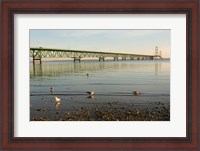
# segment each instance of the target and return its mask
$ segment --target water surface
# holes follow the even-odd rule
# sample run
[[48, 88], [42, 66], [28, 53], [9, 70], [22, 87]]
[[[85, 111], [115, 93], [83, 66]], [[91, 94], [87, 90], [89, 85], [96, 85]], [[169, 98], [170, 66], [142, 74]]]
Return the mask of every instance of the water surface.
[[[92, 104], [101, 104], [116, 101], [118, 101], [123, 104], [132, 103], [139, 105], [155, 101], [164, 101], [169, 102], [170, 94], [170, 60], [153, 60], [111, 61], [107, 60], [103, 62], [90, 60], [90, 61], [75, 62], [69, 61], [47, 61], [42, 64], [43, 65], [30, 63], [30, 94], [31, 114], [39, 108], [44, 108], [52, 111], [55, 110], [54, 97], [56, 96], [62, 99], [62, 103], [60, 106], [59, 110], [65, 110], [70, 111], [74, 109], [74, 107], [81, 106], [88, 106]], [[87, 91], [95, 91], [94, 98], [88, 98]], [[136, 90], [141, 91], [141, 96], [134, 96], [132, 92]], [[54, 88], [53, 93], [49, 92], [52, 85]], [[86, 76], [88, 72], [90, 76]]]

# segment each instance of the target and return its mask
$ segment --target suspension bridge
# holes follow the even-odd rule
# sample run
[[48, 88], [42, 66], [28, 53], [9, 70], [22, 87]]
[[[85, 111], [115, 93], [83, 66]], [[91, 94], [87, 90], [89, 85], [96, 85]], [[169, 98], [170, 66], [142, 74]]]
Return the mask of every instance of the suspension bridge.
[[147, 60], [162, 59], [161, 55], [162, 54], [158, 55], [158, 47], [155, 48], [155, 54], [153, 55], [133, 54], [123, 53], [103, 52], [89, 51], [72, 50], [62, 49], [48, 48], [43, 48], [41, 47], [37, 48], [30, 48], [30, 56], [33, 60], [34, 65], [38, 59], [40, 62], [41, 65], [42, 63], [42, 58], [73, 58], [73, 61], [76, 62], [76, 61], [81, 62], [81, 59], [84, 58], [98, 58], [99, 61], [105, 61], [105, 58], [113, 58], [114, 61], [118, 61], [118, 59], [125, 60], [129, 59], [132, 60]]

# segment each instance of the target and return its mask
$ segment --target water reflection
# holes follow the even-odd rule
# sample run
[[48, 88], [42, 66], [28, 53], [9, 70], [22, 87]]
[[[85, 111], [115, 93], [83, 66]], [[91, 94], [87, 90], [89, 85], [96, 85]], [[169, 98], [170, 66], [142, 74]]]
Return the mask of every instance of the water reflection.
[[41, 76], [39, 77], [43, 76], [42, 66], [44, 65], [40, 64], [32, 64], [32, 69], [30, 66], [30, 74], [31, 78], [32, 76], [36, 77], [34, 76]]
[[161, 67], [162, 63], [155, 63], [155, 76], [158, 76], [159, 75], [159, 71], [161, 71]]
[[95, 99], [95, 96], [91, 95], [86, 98], [90, 99]]
[[169, 72], [169, 63], [161, 62], [155, 61], [157, 62], [151, 61], [138, 61], [132, 62], [134, 61], [118, 62], [96, 62], [90, 61], [92, 62], [83, 62], [79, 63], [67, 62], [49, 62], [41, 64], [30, 64], [30, 76], [31, 78], [38, 77], [44, 77], [42, 76], [49, 77], [61, 76], [64, 74], [86, 73], [97, 72], [103, 72], [101, 71], [108, 72], [113, 72], [117, 70], [119, 71], [120, 70], [122, 74], [126, 69], [126, 72], [130, 71], [141, 72], [153, 72], [156, 76], [160, 74], [162, 68], [166, 68], [163, 70], [168, 70]]

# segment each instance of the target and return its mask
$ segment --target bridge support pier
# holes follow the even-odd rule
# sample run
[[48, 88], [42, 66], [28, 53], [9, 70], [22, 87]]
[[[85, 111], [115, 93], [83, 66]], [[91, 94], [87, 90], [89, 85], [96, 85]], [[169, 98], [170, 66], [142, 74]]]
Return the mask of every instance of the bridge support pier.
[[105, 58], [104, 57], [100, 57], [99, 59], [99, 63], [101, 61], [105, 61]]
[[148, 58], [151, 60], [154, 60], [154, 57], [152, 56]]
[[74, 62], [78, 61], [81, 62], [81, 58], [74, 58]]
[[118, 57], [114, 57], [114, 61], [118, 61]]
[[34, 58], [33, 59], [33, 64], [36, 64], [36, 60], [39, 60], [40, 62], [41, 65], [42, 63], [42, 58], [36, 58], [38, 59]]
[[126, 57], [122, 57], [122, 61], [127, 59], [126, 58]]

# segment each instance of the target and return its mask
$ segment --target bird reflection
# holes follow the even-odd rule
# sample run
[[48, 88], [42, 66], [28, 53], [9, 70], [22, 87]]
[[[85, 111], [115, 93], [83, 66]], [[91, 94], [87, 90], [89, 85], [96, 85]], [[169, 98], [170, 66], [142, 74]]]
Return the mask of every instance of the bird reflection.
[[56, 110], [58, 110], [61, 103], [62, 102], [56, 102], [55, 104]]
[[90, 95], [86, 98], [91, 99], [95, 99], [95, 96], [94, 95]]

